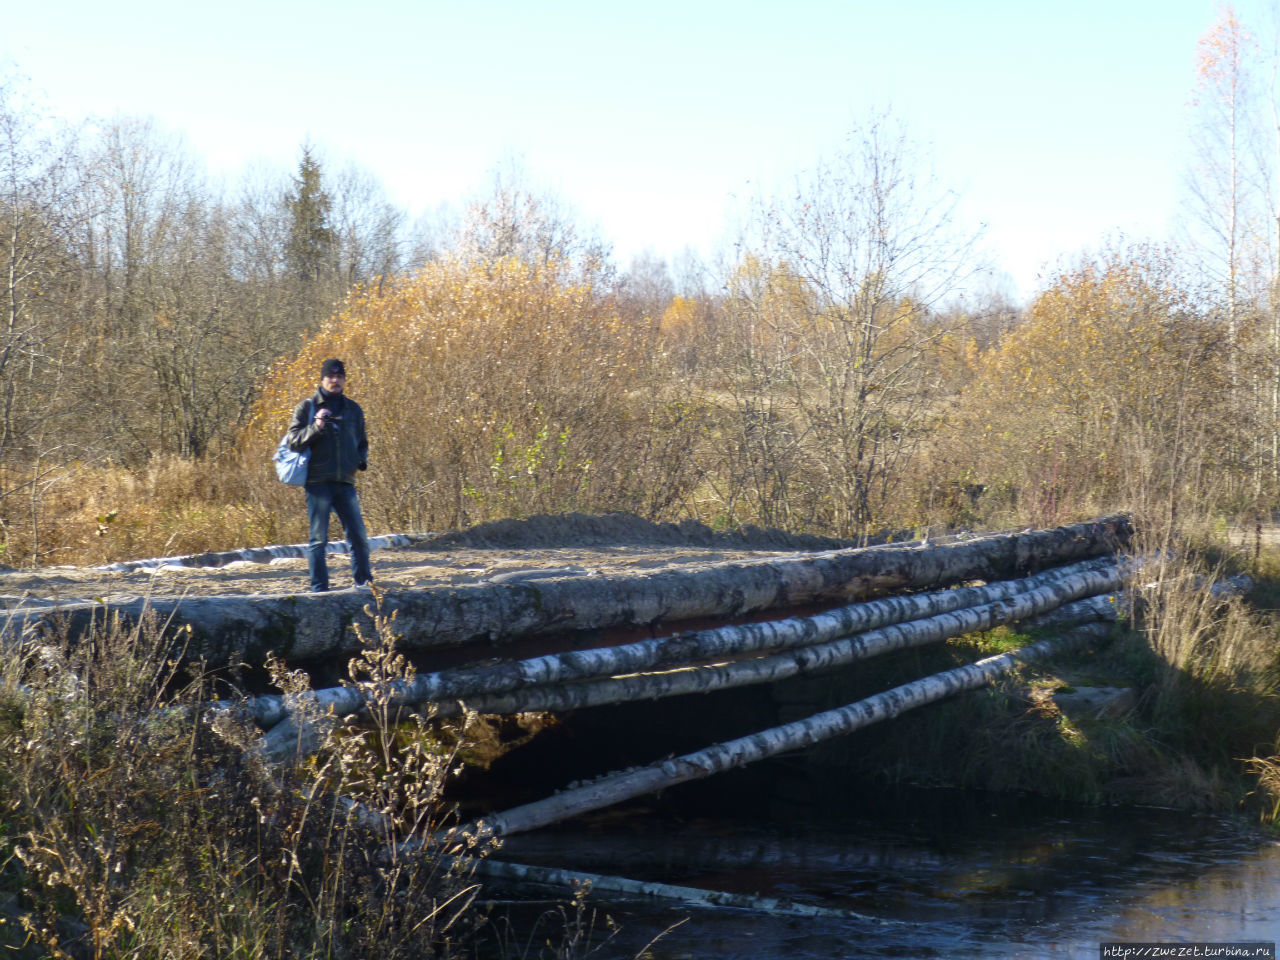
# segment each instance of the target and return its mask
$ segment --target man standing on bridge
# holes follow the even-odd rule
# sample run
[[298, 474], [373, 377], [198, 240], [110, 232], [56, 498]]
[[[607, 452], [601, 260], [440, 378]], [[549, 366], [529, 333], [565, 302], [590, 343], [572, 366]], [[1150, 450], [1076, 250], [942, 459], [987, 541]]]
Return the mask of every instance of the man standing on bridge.
[[337, 513], [349, 543], [351, 567], [356, 587], [372, 583], [368, 538], [355, 486], [356, 470], [367, 470], [368, 443], [363, 412], [358, 404], [345, 395], [346, 376], [343, 361], [330, 358], [322, 364], [318, 391], [296, 407], [287, 436], [289, 449], [311, 451], [305, 489], [309, 525], [308, 562], [311, 592], [316, 593], [328, 591], [329, 581], [326, 557], [331, 513]]

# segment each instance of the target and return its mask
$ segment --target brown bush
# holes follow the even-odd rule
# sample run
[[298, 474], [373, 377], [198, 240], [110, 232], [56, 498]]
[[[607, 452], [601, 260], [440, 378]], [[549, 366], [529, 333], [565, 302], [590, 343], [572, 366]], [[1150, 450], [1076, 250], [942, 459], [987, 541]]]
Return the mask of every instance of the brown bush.
[[370, 471], [361, 488], [366, 518], [372, 527], [415, 530], [450, 529], [489, 519], [560, 511], [628, 509], [653, 517], [674, 514], [696, 475], [696, 459], [691, 454], [702, 424], [700, 410], [680, 388], [655, 382], [651, 325], [623, 323], [589, 280], [574, 279], [555, 261], [539, 268], [508, 260], [476, 265], [449, 262], [429, 264], [416, 275], [358, 295], [293, 358], [272, 370], [242, 442], [242, 452], [265, 488], [255, 500], [266, 508], [295, 511], [269, 473], [268, 459], [296, 404], [312, 391], [323, 358], [342, 357], [349, 371], [348, 391], [365, 409], [370, 438]]
[[1223, 326], [1199, 311], [1162, 253], [1137, 249], [1067, 273], [1032, 302], [1024, 321], [981, 358], [975, 379], [959, 398], [959, 408], [934, 440], [950, 475], [939, 478], [982, 485], [1016, 503], [1015, 514], [1025, 522], [1050, 526], [1070, 517], [1118, 508], [1169, 515], [1178, 502], [1199, 502], [1210, 476], [1244, 479], [1240, 455], [1250, 426], [1244, 405], [1231, 386], [1247, 380], [1243, 355], [1229, 350]]

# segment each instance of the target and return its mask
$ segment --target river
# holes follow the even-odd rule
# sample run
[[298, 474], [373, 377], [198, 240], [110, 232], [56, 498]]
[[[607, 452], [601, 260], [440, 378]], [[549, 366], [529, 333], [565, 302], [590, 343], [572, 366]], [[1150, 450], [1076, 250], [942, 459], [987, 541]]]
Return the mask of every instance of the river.
[[675, 909], [623, 903], [600, 905], [623, 929], [596, 957], [632, 957], [660, 931], [679, 923], [649, 950], [654, 960], [713, 957], [761, 960], [817, 960], [821, 958], [1061, 958], [1097, 960], [1103, 941], [1172, 943], [1280, 940], [1280, 845], [1238, 821], [1153, 809], [1087, 807], [1016, 797], [946, 790], [872, 791], [827, 781], [815, 788], [814, 777], [775, 776], [763, 791], [759, 779], [662, 802], [653, 808], [509, 839], [500, 858], [700, 887], [773, 896], [855, 912], [871, 919], [814, 920], [763, 916], [746, 912]]

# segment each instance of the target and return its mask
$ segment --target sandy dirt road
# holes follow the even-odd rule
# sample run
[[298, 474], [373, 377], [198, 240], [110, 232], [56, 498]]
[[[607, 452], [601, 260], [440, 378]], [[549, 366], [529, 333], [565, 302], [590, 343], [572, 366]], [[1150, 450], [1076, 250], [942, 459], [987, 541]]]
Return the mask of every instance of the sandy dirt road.
[[[376, 550], [371, 556], [375, 580], [391, 588], [424, 588], [572, 573], [635, 571], [674, 565], [703, 564], [849, 546], [853, 542], [759, 530], [722, 535], [696, 523], [656, 524], [626, 515], [590, 516], [572, 514], [493, 523], [437, 537], [414, 545]], [[87, 567], [56, 567], [0, 572], [0, 605], [7, 609], [41, 603], [60, 604], [88, 601], [121, 602], [131, 598], [230, 595], [248, 596], [302, 593], [308, 589], [306, 561], [299, 556], [261, 561], [231, 560], [218, 566], [163, 565], [156, 568], [116, 571]], [[330, 554], [329, 563], [332, 587], [339, 590], [352, 584], [347, 556]]]

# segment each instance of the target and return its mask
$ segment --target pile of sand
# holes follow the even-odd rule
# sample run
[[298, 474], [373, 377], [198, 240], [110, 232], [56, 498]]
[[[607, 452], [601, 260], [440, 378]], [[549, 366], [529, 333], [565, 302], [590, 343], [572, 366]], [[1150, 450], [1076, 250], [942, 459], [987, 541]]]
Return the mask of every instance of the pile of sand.
[[855, 541], [748, 526], [739, 531], [721, 532], [690, 518], [673, 523], [656, 523], [631, 514], [619, 512], [601, 515], [574, 513], [494, 521], [440, 536], [424, 545], [427, 550], [484, 549], [524, 549], [605, 546], [634, 546], [709, 547], [723, 549], [780, 550], [814, 551], [856, 546]]

